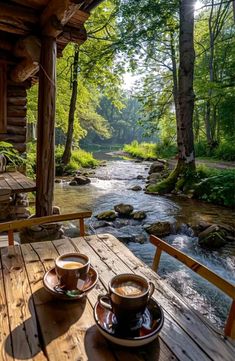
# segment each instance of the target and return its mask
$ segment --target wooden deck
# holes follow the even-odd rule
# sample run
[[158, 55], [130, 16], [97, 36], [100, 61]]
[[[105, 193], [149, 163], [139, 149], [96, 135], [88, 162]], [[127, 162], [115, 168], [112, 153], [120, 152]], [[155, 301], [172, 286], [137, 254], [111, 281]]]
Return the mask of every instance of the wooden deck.
[[[1, 360], [30, 360], [61, 361], [65, 360], [78, 361], [168, 361], [172, 360], [193, 361], [234, 361], [235, 345], [231, 340], [225, 338], [219, 333], [196, 312], [190, 306], [186, 301], [163, 281], [158, 275], [142, 262], [125, 246], [114, 237], [110, 235], [100, 235], [44, 242], [15, 246], [15, 256], [9, 257], [9, 248], [1, 249], [2, 268], [0, 272], [0, 305], [1, 309], [0, 320], [1, 326], [0, 330]], [[122, 348], [107, 342], [99, 333], [94, 324], [93, 310], [98, 294], [106, 292], [109, 280], [115, 275], [124, 272], [140, 274], [154, 282], [156, 289], [153, 296], [163, 308], [165, 316], [165, 323], [158, 339], [151, 344], [138, 349]], [[90, 292], [86, 303], [76, 302], [69, 303], [55, 300], [43, 287], [42, 278], [46, 270], [54, 266], [54, 259], [60, 254], [70, 252], [75, 250], [88, 254], [92, 265], [99, 272], [99, 281], [95, 289]]]
[[17, 193], [31, 192], [36, 190], [36, 183], [19, 172], [5, 172], [0, 174], [0, 189], [9, 189], [12, 194]]

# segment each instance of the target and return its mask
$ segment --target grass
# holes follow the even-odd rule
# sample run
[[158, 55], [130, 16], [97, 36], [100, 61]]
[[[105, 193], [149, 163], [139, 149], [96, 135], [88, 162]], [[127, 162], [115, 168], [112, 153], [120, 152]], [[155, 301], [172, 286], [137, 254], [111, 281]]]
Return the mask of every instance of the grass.
[[55, 155], [56, 163], [56, 174], [60, 176], [62, 172], [66, 172], [66, 174], [70, 174], [75, 172], [76, 171], [81, 168], [91, 168], [96, 167], [99, 163], [99, 161], [95, 159], [91, 153], [81, 149], [73, 150], [72, 153], [70, 161], [65, 167], [62, 166], [61, 161], [64, 149], [63, 147], [59, 146], [56, 149]]
[[152, 160], [162, 158], [170, 158], [176, 155], [177, 151], [176, 147], [173, 145], [166, 145], [162, 143], [145, 143], [147, 142], [140, 143], [136, 142], [138, 141], [134, 141], [130, 144], [125, 144], [123, 150], [133, 156], [138, 158], [147, 160], [152, 159]]
[[[61, 161], [64, 149], [62, 146], [57, 146], [55, 150], [56, 171], [56, 175], [61, 175], [65, 172], [67, 174], [71, 174], [75, 172], [81, 168], [91, 168], [97, 166], [100, 162], [93, 157], [92, 153], [79, 149], [73, 150], [69, 164], [63, 168]], [[26, 162], [27, 174], [30, 177], [34, 178], [36, 171], [36, 144], [30, 143], [27, 148], [27, 158]]]

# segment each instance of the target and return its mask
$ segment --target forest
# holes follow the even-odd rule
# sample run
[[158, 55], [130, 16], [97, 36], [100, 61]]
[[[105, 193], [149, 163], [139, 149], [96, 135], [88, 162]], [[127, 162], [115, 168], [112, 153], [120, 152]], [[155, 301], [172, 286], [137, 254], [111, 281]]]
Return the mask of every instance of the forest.
[[[57, 62], [56, 149], [57, 170], [60, 174], [64, 171], [74, 171], [81, 165], [95, 165], [96, 161], [84, 149], [88, 150], [92, 147], [122, 148], [134, 156], [142, 158], [174, 158], [182, 161], [167, 178], [155, 186], [151, 186], [151, 192], [169, 192], [174, 188], [184, 190], [191, 187], [191, 178], [218, 176], [221, 184], [221, 173], [199, 169], [195, 177], [195, 157], [225, 161], [235, 161], [235, 36], [235, 15], [234, 2], [229, 0], [188, 1], [184, 10], [178, 1], [132, 0], [110, 0], [101, 3], [92, 13], [86, 24], [88, 40], [81, 46], [71, 44], [66, 47], [61, 58]], [[35, 125], [37, 118], [37, 84], [29, 90], [28, 113], [28, 161], [34, 164], [35, 152]], [[223, 182], [230, 184], [227, 191], [230, 192], [234, 181], [234, 171], [229, 171], [222, 174]], [[184, 161], [190, 157], [189, 163]]]

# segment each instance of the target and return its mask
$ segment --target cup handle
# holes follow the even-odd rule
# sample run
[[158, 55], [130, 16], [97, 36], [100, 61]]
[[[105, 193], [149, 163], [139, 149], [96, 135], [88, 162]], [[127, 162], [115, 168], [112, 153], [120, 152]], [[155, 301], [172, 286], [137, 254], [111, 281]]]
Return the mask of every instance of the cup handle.
[[148, 301], [149, 301], [154, 292], [155, 288], [155, 284], [154, 286], [153, 282], [149, 281], [149, 290]]
[[[110, 297], [109, 294], [105, 294], [107, 295], [98, 295], [98, 301], [103, 307], [107, 308], [107, 309], [112, 311], [112, 307], [110, 303]], [[106, 302], [107, 299], [109, 302]]]

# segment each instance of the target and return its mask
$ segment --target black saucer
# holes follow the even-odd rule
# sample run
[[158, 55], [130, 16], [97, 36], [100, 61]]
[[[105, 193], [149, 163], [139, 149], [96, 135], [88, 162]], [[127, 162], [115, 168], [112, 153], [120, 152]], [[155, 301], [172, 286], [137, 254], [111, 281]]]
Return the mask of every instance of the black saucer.
[[96, 304], [94, 310], [94, 317], [98, 328], [102, 335], [114, 343], [124, 346], [132, 347], [136, 347], [144, 345], [153, 341], [158, 335], [163, 325], [164, 321], [164, 317], [162, 309], [154, 299], [150, 299], [143, 315], [140, 323], [139, 328], [131, 329], [128, 326], [118, 325], [116, 318], [112, 311], [109, 310], [104, 307], [98, 302]]
[[65, 300], [76, 300], [80, 299], [86, 295], [96, 284], [98, 280], [98, 274], [94, 268], [90, 266], [90, 268], [84, 283], [82, 290], [72, 291], [67, 291], [59, 287], [59, 282], [55, 269], [55, 267], [46, 272], [43, 278], [43, 283], [45, 288], [56, 297]]

